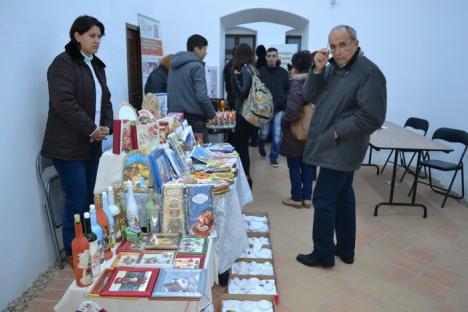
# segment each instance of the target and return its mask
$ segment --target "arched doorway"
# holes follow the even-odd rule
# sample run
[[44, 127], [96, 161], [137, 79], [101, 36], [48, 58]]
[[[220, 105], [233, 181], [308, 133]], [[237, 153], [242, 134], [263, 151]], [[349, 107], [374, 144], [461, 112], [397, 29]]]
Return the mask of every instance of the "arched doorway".
[[[244, 24], [259, 22], [266, 22], [288, 26], [293, 28], [296, 36], [301, 38], [301, 45], [302, 49], [306, 49], [308, 47], [309, 27], [309, 20], [298, 15], [288, 12], [279, 10], [264, 8], [253, 8], [239, 11], [220, 17], [220, 32], [219, 67], [220, 69], [224, 68], [225, 42], [226, 30]], [[219, 85], [223, 87], [223, 79], [222, 75], [219, 75]]]

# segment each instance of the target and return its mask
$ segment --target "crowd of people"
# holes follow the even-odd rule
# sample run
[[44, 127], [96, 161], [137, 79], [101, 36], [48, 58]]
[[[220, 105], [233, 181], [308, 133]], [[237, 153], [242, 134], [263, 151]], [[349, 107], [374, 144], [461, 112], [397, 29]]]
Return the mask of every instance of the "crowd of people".
[[[334, 255], [339, 256], [344, 263], [353, 263], [356, 232], [356, 220], [353, 176], [364, 158], [371, 134], [384, 123], [386, 111], [386, 80], [377, 66], [364, 56], [355, 31], [351, 26], [341, 25], [332, 29], [328, 37], [329, 46], [313, 53], [301, 50], [293, 55], [290, 66], [290, 73], [280, 66], [277, 49], [271, 47], [267, 49], [262, 45], [256, 48], [256, 61], [252, 47], [242, 43], [234, 49], [232, 58], [223, 70], [229, 106], [236, 111], [236, 124], [231, 140], [239, 155], [251, 188], [253, 183], [250, 171], [249, 145], [257, 146], [261, 157], [267, 157], [265, 143], [271, 134], [271, 149], [268, 155], [272, 167], [279, 167], [279, 154], [286, 157], [291, 187], [290, 195], [282, 204], [296, 208], [314, 208], [313, 235], [313, 248], [311, 253], [298, 255], [296, 259], [304, 265], [330, 267], [334, 265]], [[113, 116], [110, 92], [106, 82], [105, 65], [96, 55], [101, 38], [104, 34], [104, 25], [94, 17], [80, 16], [74, 21], [69, 32], [70, 40], [65, 47], [65, 51], [56, 57], [48, 69], [49, 103], [48, 119], [42, 147], [42, 155], [51, 158], [60, 177], [65, 196], [65, 207], [63, 237], [66, 255], [71, 257], [71, 242], [74, 236], [73, 215], [84, 213], [93, 201], [93, 191], [101, 149], [101, 141], [112, 133]], [[195, 133], [202, 133], [205, 143], [209, 140], [207, 126], [214, 118], [216, 113], [207, 92], [204, 59], [207, 53], [208, 41], [202, 35], [194, 34], [188, 38], [186, 50], [162, 57], [159, 68], [151, 73], [145, 86], [145, 92], [168, 92], [168, 112], [182, 112]], [[260, 129], [249, 123], [241, 114], [243, 105], [250, 92], [254, 75], [259, 76], [273, 96], [274, 112], [272, 120]], [[296, 139], [289, 128], [300, 116], [301, 108], [308, 103], [315, 103], [315, 112], [312, 118], [306, 142]], [[313, 183], [316, 179], [316, 185], [313, 192]], [[317, 176], [316, 167], [320, 168]]]

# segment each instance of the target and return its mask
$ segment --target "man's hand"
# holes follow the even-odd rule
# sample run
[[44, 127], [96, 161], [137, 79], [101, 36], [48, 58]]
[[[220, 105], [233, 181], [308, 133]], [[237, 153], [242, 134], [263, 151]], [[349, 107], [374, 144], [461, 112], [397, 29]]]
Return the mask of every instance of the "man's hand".
[[314, 56], [314, 72], [319, 73], [323, 70], [326, 65], [328, 61], [329, 50], [326, 48], [321, 48]]

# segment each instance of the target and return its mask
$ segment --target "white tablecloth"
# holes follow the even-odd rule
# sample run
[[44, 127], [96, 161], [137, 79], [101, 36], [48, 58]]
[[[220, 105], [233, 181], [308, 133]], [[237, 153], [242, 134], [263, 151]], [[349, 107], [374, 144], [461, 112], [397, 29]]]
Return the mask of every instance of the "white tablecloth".
[[[204, 266], [207, 270], [206, 281], [204, 295], [199, 301], [170, 301], [150, 300], [146, 298], [132, 299], [119, 299], [102, 297], [87, 299], [86, 294], [90, 290], [91, 286], [84, 288], [77, 287], [75, 281], [71, 283], [61, 300], [54, 308], [55, 311], [73, 312], [78, 309], [82, 302], [89, 300], [95, 302], [104, 309], [109, 312], [120, 311], [162, 311], [169, 312], [192, 311], [200, 311], [212, 302], [212, 294], [211, 289], [217, 276], [215, 268], [214, 249], [214, 243], [211, 238], [209, 242], [206, 259]], [[113, 258], [104, 263], [101, 268], [108, 267], [112, 264]]]
[[[246, 177], [241, 162], [237, 161], [238, 175], [230, 191], [222, 195], [214, 196], [214, 208], [216, 217], [215, 224], [215, 228], [218, 234], [215, 243], [215, 264], [217, 272], [222, 273], [229, 269], [235, 261], [248, 246], [248, 241], [247, 234], [242, 219], [242, 207], [253, 200], [252, 194]], [[102, 156], [100, 160], [94, 192], [99, 193], [107, 190], [107, 186], [116, 183], [121, 183], [122, 169], [125, 154], [115, 155], [110, 151], [106, 151]]]

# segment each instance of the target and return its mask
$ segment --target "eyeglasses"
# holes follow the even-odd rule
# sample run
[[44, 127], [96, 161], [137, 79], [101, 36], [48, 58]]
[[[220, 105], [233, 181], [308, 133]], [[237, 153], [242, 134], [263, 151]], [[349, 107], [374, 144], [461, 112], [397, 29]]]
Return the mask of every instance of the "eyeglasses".
[[333, 45], [329, 45], [329, 48], [332, 53], [337, 53], [338, 51], [342, 52], [349, 51], [352, 47], [352, 41], [353, 43], [352, 39], [349, 43], [344, 43], [342, 42], [338, 44], [338, 46]]

